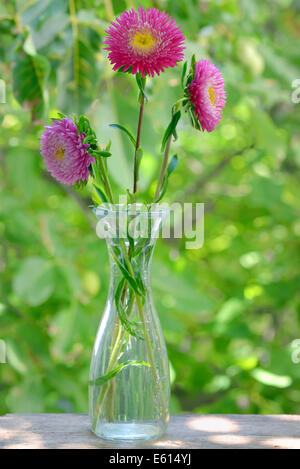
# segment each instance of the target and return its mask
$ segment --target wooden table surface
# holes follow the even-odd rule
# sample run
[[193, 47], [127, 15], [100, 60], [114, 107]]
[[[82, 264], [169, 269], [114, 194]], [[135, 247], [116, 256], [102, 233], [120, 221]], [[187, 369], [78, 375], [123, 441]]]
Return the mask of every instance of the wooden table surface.
[[66, 449], [75, 448], [88, 449], [115, 448], [122, 449], [141, 448], [164, 449], [189, 449], [198, 448], [202, 449], [215, 448], [273, 448], [300, 449], [300, 416], [293, 415], [175, 415], [171, 417], [167, 433], [159, 439], [143, 442], [108, 441], [97, 438], [89, 429], [89, 421], [87, 415], [79, 414], [8, 414], [0, 417], [0, 449], [15, 449], [31, 448], [36, 449], [51, 448]]

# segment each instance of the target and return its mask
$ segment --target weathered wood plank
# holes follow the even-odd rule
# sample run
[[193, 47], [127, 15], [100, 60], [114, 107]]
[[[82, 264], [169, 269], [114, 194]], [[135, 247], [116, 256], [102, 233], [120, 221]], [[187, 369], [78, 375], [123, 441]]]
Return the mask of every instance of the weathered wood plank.
[[0, 448], [5, 449], [22, 448], [60, 448], [121, 448], [185, 449], [202, 448], [273, 448], [300, 449], [300, 416], [292, 415], [183, 415], [172, 416], [170, 422], [167, 433], [159, 439], [143, 442], [111, 442], [99, 439], [89, 430], [89, 423], [87, 415], [77, 414], [10, 414], [0, 417]]

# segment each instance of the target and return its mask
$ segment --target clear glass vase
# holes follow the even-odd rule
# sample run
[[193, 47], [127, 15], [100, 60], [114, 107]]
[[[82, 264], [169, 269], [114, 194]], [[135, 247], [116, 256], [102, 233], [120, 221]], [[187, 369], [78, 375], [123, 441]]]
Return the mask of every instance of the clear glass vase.
[[140, 206], [136, 204], [132, 206], [104, 205], [93, 209], [98, 219], [98, 234], [106, 239], [110, 261], [110, 285], [105, 309], [101, 319], [94, 346], [91, 363], [89, 387], [89, 408], [92, 430], [97, 436], [107, 439], [116, 439], [145, 440], [155, 438], [165, 432], [169, 417], [169, 399], [170, 391], [168, 359], [165, 342], [160, 323], [153, 301], [151, 286], [151, 262], [154, 249], [161, 225], [168, 212], [161, 207]]

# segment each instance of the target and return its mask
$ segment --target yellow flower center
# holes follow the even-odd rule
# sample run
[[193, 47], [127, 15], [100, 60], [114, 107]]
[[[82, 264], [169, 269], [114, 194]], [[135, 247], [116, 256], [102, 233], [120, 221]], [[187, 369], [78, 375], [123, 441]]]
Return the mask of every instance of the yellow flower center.
[[216, 98], [216, 94], [214, 89], [210, 86], [208, 88], [208, 92], [210, 100], [213, 105], [215, 105]]
[[148, 29], [143, 29], [145, 30], [136, 31], [133, 35], [131, 39], [131, 44], [134, 49], [139, 53], [143, 55], [144, 55], [153, 50], [157, 42], [156, 38], [152, 36], [152, 35]]
[[64, 158], [64, 154], [65, 150], [63, 147], [60, 147], [55, 154], [55, 157], [59, 159], [63, 159]]

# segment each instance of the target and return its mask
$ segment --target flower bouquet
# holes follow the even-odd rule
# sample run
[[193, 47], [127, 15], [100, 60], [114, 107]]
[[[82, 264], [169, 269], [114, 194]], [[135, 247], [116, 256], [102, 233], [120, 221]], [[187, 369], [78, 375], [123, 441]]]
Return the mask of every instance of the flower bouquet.
[[182, 94], [170, 109], [170, 122], [162, 138], [161, 153], [161, 167], [152, 204], [142, 204], [139, 191], [139, 169], [143, 157], [142, 140], [142, 129], [144, 109], [147, 102], [147, 81], [170, 67], [175, 67], [184, 57], [184, 35], [171, 16], [154, 8], [141, 9], [126, 11], [111, 23], [104, 41], [113, 70], [134, 75], [137, 83], [139, 110], [136, 137], [123, 124], [111, 124], [119, 131], [125, 133], [133, 147], [133, 184], [122, 198], [122, 203], [117, 203], [110, 184], [108, 159], [112, 156], [113, 144], [99, 142], [88, 118], [84, 116], [68, 117], [62, 114], [46, 127], [41, 138], [41, 152], [48, 170], [58, 181], [81, 190], [89, 181], [93, 188], [94, 212], [99, 221], [97, 227], [99, 236], [106, 238], [110, 260], [111, 273], [108, 297], [96, 338], [90, 367], [89, 396], [91, 429], [98, 436], [109, 439], [148, 439], [157, 437], [165, 431], [169, 417], [169, 368], [165, 342], [152, 296], [150, 279], [151, 261], [156, 240], [163, 222], [168, 214], [168, 209], [160, 203], [166, 192], [169, 178], [179, 163], [177, 156], [170, 156], [172, 140], [177, 138], [177, 126], [182, 116], [187, 115], [193, 127], [199, 130], [211, 132], [219, 122], [225, 102], [224, 82], [218, 69], [207, 60], [197, 61], [194, 55], [189, 66], [185, 61], [181, 73]]

